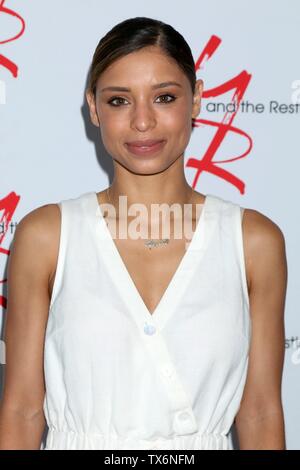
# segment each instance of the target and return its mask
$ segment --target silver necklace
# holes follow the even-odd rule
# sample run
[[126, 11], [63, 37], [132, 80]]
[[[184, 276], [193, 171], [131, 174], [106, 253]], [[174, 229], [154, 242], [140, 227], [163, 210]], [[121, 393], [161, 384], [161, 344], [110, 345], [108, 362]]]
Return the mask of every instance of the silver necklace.
[[[169, 238], [164, 238], [166, 239], [160, 239], [156, 240], [152, 239], [147, 239], [149, 240], [144, 241], [144, 245], [151, 250], [153, 248], [154, 248], [168, 244], [170, 240]], [[109, 194], [109, 188], [106, 189], [106, 190], [109, 202], [111, 203], [111, 200]]]

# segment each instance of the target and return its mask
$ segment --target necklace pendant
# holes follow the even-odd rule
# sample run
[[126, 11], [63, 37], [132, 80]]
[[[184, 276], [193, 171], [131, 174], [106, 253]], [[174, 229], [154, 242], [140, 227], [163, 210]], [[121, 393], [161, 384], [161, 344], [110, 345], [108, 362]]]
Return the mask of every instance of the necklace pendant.
[[154, 247], [155, 248], [159, 246], [164, 244], [168, 244], [169, 243], [169, 239], [164, 239], [156, 241], [152, 239], [151, 239], [144, 242], [145, 246], [146, 246], [150, 249]]

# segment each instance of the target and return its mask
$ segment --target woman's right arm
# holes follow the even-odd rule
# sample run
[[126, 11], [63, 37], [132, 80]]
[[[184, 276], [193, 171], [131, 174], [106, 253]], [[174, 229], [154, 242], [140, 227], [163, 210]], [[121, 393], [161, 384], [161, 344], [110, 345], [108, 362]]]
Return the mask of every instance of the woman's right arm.
[[6, 358], [3, 395], [0, 405], [0, 450], [11, 449], [40, 449], [42, 438], [46, 423], [43, 408], [43, 404], [45, 393], [44, 370], [43, 365], [45, 332], [47, 324], [50, 298], [49, 283], [56, 268], [57, 250], [60, 233], [60, 208], [55, 204], [49, 204], [31, 211], [17, 225], [8, 262], [8, 297], [4, 340], [6, 352]]

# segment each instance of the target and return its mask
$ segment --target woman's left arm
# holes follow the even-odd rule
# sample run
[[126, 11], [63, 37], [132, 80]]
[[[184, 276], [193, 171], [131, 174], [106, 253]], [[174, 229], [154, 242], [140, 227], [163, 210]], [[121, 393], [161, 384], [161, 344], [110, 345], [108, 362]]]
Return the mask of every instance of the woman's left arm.
[[247, 377], [240, 407], [235, 419], [235, 423], [239, 441], [240, 450], [253, 450], [257, 449], [272, 450], [286, 450], [284, 416], [281, 395], [281, 387], [285, 348], [285, 337], [284, 314], [288, 272], [284, 237], [282, 232], [278, 226], [268, 218], [259, 212], [251, 209], [245, 209], [243, 219], [243, 238], [247, 277], [249, 284], [250, 311], [252, 330]]

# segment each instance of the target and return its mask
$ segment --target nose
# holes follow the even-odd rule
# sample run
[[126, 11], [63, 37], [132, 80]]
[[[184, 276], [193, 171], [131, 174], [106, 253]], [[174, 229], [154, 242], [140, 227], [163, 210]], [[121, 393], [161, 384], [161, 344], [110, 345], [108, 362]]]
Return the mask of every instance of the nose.
[[144, 103], [139, 102], [132, 108], [131, 123], [131, 127], [136, 130], [144, 132], [152, 128], [156, 125], [156, 118], [154, 110], [149, 103], [143, 102]]

